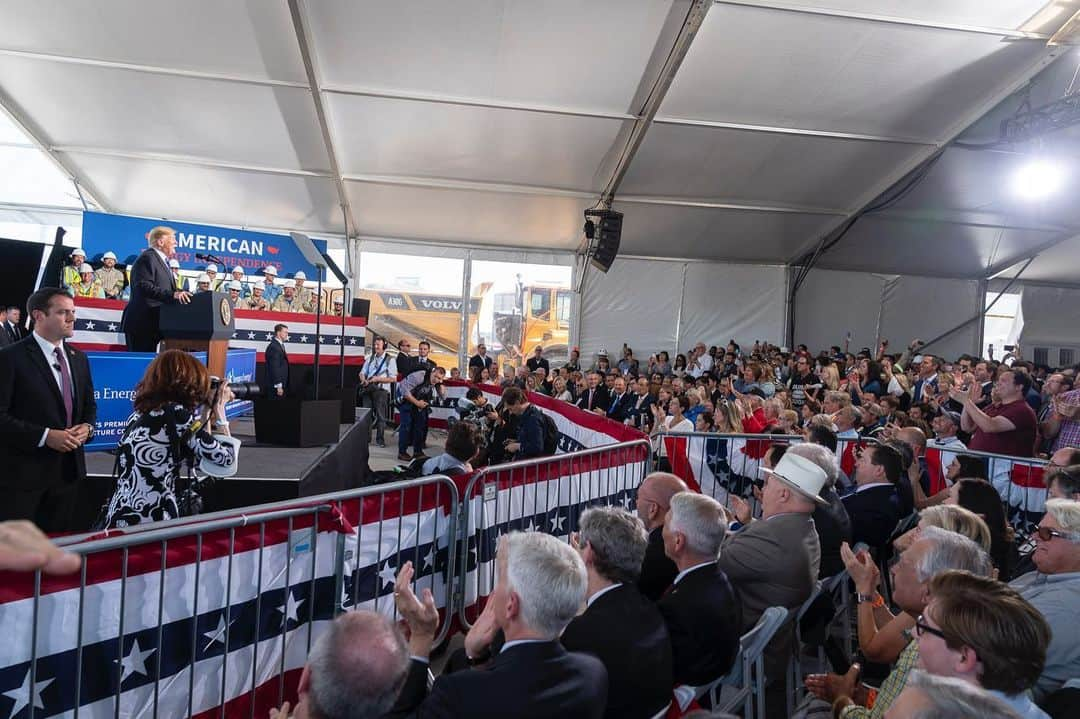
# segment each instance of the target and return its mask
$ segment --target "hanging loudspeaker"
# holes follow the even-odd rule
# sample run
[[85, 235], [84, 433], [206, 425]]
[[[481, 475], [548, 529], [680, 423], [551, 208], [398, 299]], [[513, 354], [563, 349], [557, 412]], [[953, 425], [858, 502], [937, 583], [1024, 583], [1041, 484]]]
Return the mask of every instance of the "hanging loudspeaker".
[[608, 272], [619, 250], [623, 220], [623, 213], [610, 210], [585, 210], [585, 216], [588, 234], [588, 224], [592, 223], [594, 249], [590, 254], [591, 265], [604, 272]]

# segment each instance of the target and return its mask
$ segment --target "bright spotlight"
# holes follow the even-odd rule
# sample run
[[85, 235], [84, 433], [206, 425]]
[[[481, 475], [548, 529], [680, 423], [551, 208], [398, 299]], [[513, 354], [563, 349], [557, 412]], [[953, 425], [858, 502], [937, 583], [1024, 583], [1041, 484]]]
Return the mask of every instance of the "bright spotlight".
[[1031, 161], [1020, 169], [1013, 178], [1013, 190], [1019, 197], [1030, 200], [1046, 198], [1056, 192], [1064, 182], [1065, 173], [1061, 166], [1044, 160]]

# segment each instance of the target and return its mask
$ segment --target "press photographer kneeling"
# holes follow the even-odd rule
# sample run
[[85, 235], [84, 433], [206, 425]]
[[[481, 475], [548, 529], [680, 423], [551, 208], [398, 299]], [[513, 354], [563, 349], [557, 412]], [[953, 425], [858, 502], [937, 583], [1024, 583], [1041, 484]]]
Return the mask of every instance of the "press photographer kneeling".
[[227, 383], [217, 382], [212, 386], [208, 369], [187, 352], [169, 349], [155, 358], [136, 387], [133, 413], [129, 418], [118, 448], [115, 468], [116, 488], [97, 524], [102, 528], [130, 527], [141, 523], [167, 520], [199, 513], [201, 509], [200, 482], [195, 476], [195, 470], [210, 477], [226, 477], [235, 475], [240, 442], [230, 436], [225, 407], [235, 396]]

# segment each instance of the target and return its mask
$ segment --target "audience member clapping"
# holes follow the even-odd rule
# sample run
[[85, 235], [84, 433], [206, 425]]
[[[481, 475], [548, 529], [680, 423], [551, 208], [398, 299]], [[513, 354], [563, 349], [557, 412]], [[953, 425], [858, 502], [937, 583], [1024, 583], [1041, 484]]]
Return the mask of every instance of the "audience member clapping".
[[[460, 671], [438, 677], [429, 691], [427, 684], [428, 661], [439, 621], [433, 595], [426, 588], [419, 599], [410, 588], [414, 572], [411, 561], [403, 564], [395, 583], [395, 602], [410, 631], [408, 675], [396, 704], [386, 717], [421, 717], [500, 718], [508, 716], [541, 719], [559, 716], [602, 718], [607, 696], [607, 673], [601, 661], [593, 656], [564, 650], [558, 638], [585, 603], [588, 574], [581, 556], [566, 543], [546, 534], [514, 532], [500, 537], [496, 558], [496, 584], [483, 611], [465, 639], [466, 654], [472, 662], [486, 662], [485, 668]], [[497, 655], [487, 658], [494, 635], [501, 629], [506, 639]]]
[[[923, 613], [929, 598], [929, 581], [938, 574], [948, 569], [962, 569], [988, 578], [992, 574], [992, 566], [987, 555], [975, 542], [961, 535], [934, 527], [929, 527], [921, 532], [920, 536], [892, 568], [893, 602], [910, 617], [917, 618]], [[861, 668], [857, 663], [845, 675], [829, 674], [808, 675], [805, 681], [807, 688], [819, 699], [834, 703], [842, 719], [866, 719], [883, 716], [902, 690], [910, 673], [918, 661], [918, 642], [912, 639], [900, 653], [891, 672], [878, 690], [872, 709], [867, 708], [870, 691], [858, 681]], [[877, 631], [878, 624], [873, 616], [875, 597], [871, 595], [859, 595], [860, 631], [865, 623]], [[863, 555], [859, 563], [870, 565], [869, 559]]]
[[271, 710], [270, 719], [380, 719], [391, 709], [405, 681], [409, 662], [408, 647], [400, 632], [386, 617], [371, 611], [359, 610], [343, 614], [328, 625], [326, 631], [314, 644], [299, 680], [298, 701], [292, 709], [287, 701], [280, 709]]

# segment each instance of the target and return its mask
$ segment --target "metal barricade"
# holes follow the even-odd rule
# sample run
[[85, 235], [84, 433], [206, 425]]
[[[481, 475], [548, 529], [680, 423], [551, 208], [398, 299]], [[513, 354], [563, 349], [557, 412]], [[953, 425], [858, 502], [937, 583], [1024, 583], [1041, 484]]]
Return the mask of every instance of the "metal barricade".
[[[958, 448], [945, 448], [949, 456], [968, 456], [982, 458], [987, 471], [987, 477], [1001, 497], [1007, 518], [1013, 528], [1025, 536], [1031, 534], [1046, 511], [1047, 487], [1044, 480], [1048, 460], [1029, 457], [1019, 457]], [[942, 472], [946, 471], [948, 467], [942, 467]]]
[[6, 602], [0, 606], [7, 642], [0, 648], [1, 666], [25, 679], [26, 703], [13, 713], [121, 716], [152, 708], [153, 716], [193, 716], [202, 713], [251, 717], [281, 703], [294, 688], [312, 644], [338, 613], [366, 607], [397, 619], [392, 593], [394, 576], [407, 559], [414, 563], [418, 590], [429, 586], [443, 611], [437, 642], [446, 637], [453, 614], [451, 582], [456, 570], [455, 536], [459, 503], [457, 485], [444, 475], [429, 477], [231, 511], [136, 527], [96, 538], [68, 538], [57, 543], [84, 557], [81, 573], [68, 577], [45, 576], [40, 572], [17, 575], [4, 588]]
[[539, 531], [568, 539], [571, 532], [576, 531], [579, 515], [590, 506], [619, 504], [628, 509], [634, 509], [637, 489], [649, 470], [650, 445], [647, 439], [603, 446], [562, 455], [526, 460], [484, 468], [471, 479], [462, 494], [462, 516], [459, 521], [460, 556], [459, 585], [455, 590], [460, 622], [467, 629], [478, 614], [477, 603], [490, 593], [495, 583], [495, 551], [499, 536], [512, 531]]

